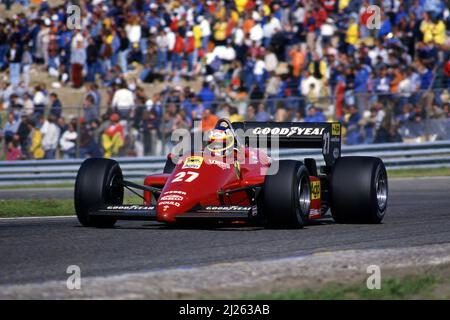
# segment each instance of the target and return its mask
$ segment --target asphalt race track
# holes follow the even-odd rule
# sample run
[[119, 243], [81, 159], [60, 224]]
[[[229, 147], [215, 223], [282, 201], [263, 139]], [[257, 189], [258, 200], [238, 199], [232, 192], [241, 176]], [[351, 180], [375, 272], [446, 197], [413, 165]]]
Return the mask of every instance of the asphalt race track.
[[[159, 270], [167, 268], [186, 268], [224, 262], [271, 259], [280, 257], [296, 257], [316, 252], [349, 249], [382, 249], [450, 243], [450, 178], [423, 178], [415, 179], [390, 180], [389, 210], [382, 225], [337, 225], [329, 218], [300, 230], [269, 230], [258, 228], [208, 229], [172, 229], [156, 223], [118, 221], [115, 229], [97, 229], [80, 227], [75, 217], [58, 218], [0, 219], [0, 284], [18, 284], [67, 279], [66, 269], [70, 265], [79, 265], [84, 276], [105, 276], [140, 271]], [[0, 197], [7, 197], [7, 191], [0, 191]]]

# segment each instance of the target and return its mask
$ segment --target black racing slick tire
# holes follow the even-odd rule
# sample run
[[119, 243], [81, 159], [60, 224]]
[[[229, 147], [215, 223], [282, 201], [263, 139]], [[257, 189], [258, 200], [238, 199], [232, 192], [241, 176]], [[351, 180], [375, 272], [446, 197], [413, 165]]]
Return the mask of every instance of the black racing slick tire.
[[291, 160], [280, 160], [278, 171], [275, 175], [266, 175], [263, 190], [263, 211], [269, 227], [276, 227], [302, 228], [309, 214], [311, 199], [310, 184], [308, 170], [302, 162]]
[[352, 157], [343, 157], [338, 159], [331, 173], [330, 181], [331, 211], [334, 220], [339, 223], [363, 223], [374, 224], [381, 223], [385, 215], [387, 209], [388, 191], [388, 182], [386, 170], [384, 164], [381, 159], [374, 157], [363, 157], [356, 156]]
[[83, 226], [94, 227], [112, 227], [116, 222], [116, 218], [107, 217], [93, 216], [88, 213], [109, 205], [119, 205], [123, 204], [124, 189], [122, 184], [123, 178], [122, 172], [118, 163], [114, 160], [102, 158], [91, 158], [85, 160], [82, 164], [78, 172], [75, 185], [74, 200], [75, 210], [79, 221]]

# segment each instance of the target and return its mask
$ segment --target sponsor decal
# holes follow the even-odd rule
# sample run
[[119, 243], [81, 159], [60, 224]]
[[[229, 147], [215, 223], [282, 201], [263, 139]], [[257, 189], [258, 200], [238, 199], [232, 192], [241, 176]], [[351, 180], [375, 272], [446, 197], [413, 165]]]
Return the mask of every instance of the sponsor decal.
[[164, 191], [164, 195], [175, 194], [182, 195], [186, 195], [186, 192], [182, 191], [174, 190], [170, 190], [165, 192]]
[[175, 195], [175, 194], [173, 195], [166, 195], [160, 198], [160, 201], [181, 201], [185, 198], [184, 197], [180, 195]]
[[313, 200], [320, 199], [321, 190], [320, 181], [312, 181], [311, 184], [311, 200]]
[[203, 157], [199, 156], [191, 156], [186, 158], [182, 167], [182, 169], [198, 169], [200, 168], [203, 161]]
[[253, 134], [258, 135], [276, 135], [289, 137], [294, 136], [318, 136], [323, 134], [325, 128], [302, 128], [298, 127], [282, 128], [274, 127], [276, 128], [267, 128], [269, 127], [264, 128], [258, 127], [253, 130]]
[[341, 133], [340, 127], [340, 123], [333, 123], [332, 126], [332, 132], [331, 132], [333, 136], [340, 136], [340, 131]]
[[330, 133], [328, 132], [323, 135], [323, 153], [324, 155], [328, 155], [330, 151]]
[[309, 218], [312, 219], [320, 218], [321, 216], [321, 211], [318, 209], [311, 209], [309, 214]]
[[180, 207], [180, 203], [175, 201], [159, 201], [158, 204], [160, 206], [173, 206]]
[[257, 216], [258, 212], [257, 210], [257, 206], [255, 205], [253, 205], [251, 211], [252, 209], [252, 216]]
[[338, 137], [331, 137], [330, 141], [334, 143], [340, 143], [340, 136]]
[[340, 155], [339, 147], [338, 149], [337, 147], [333, 149], [333, 156], [336, 160]]
[[108, 206], [107, 205], [106, 210], [154, 210], [154, 206], [136, 205], [116, 205], [114, 206]]
[[230, 167], [231, 166], [227, 163], [217, 160], [212, 159], [208, 159], [207, 162], [209, 164], [217, 165], [218, 166], [222, 169], [225, 170], [225, 169], [229, 169]]
[[238, 211], [243, 211], [252, 210], [252, 207], [250, 206], [245, 206], [233, 205], [231, 206], [209, 206], [205, 207], [205, 210], [212, 211], [231, 211], [229, 212]]

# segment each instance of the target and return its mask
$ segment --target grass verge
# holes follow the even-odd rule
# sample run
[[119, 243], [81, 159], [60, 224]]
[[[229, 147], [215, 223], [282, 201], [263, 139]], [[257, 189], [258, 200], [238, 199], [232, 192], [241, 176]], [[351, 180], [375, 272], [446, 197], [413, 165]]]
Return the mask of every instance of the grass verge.
[[388, 170], [388, 175], [390, 178], [403, 177], [420, 177], [441, 176], [450, 176], [450, 168], [432, 168], [430, 169], [408, 169], [402, 170], [404, 169], [396, 170]]
[[34, 199], [32, 200], [0, 200], [0, 217], [16, 217], [51, 216], [74, 215], [75, 213], [73, 204], [73, 200]]
[[16, 185], [4, 186], [0, 186], [0, 190], [7, 190], [26, 189], [30, 189], [28, 188], [36, 189], [55, 188], [74, 188], [74, 184], [72, 183], [67, 183], [63, 184], [42, 184], [22, 185]]
[[[8, 200], [0, 200], [0, 218], [11, 217], [28, 217], [51, 216], [58, 216], [75, 215], [74, 204], [73, 199], [39, 199], [21, 200], [12, 199]], [[129, 204], [139, 204], [143, 202], [139, 197], [132, 195], [126, 195], [124, 203]]]
[[381, 289], [368, 290], [365, 283], [345, 285], [341, 284], [329, 284], [322, 288], [318, 289], [309, 289], [270, 293], [265, 294], [247, 295], [240, 298], [242, 299], [271, 300], [338, 300], [342, 299], [346, 300], [351, 299], [380, 300], [405, 299], [447, 299], [450, 295], [450, 281], [447, 276], [446, 278], [430, 274], [425, 275], [411, 275], [400, 277], [394, 277], [383, 279]]

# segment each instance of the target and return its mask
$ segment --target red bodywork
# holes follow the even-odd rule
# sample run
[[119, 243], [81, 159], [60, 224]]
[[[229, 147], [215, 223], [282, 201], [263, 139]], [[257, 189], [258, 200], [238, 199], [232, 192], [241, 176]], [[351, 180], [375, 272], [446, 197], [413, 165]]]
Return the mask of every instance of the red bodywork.
[[[148, 191], [144, 192], [145, 205], [156, 205], [156, 220], [161, 222], [174, 223], [179, 216], [202, 207], [214, 205], [230, 205], [249, 206], [252, 202], [249, 193], [244, 190], [225, 195], [220, 192], [254, 186], [263, 186], [265, 178], [265, 174], [270, 165], [271, 161], [265, 152], [259, 149], [241, 147], [234, 155], [234, 161], [227, 163], [223, 159], [218, 157], [204, 156], [204, 152], [180, 158], [171, 174], [155, 174], [145, 177], [144, 185], [162, 188], [162, 192], [159, 196]], [[320, 194], [320, 180], [316, 177], [311, 176], [310, 179], [315, 189], [311, 188], [312, 198], [310, 218], [319, 218], [321, 205]]]

